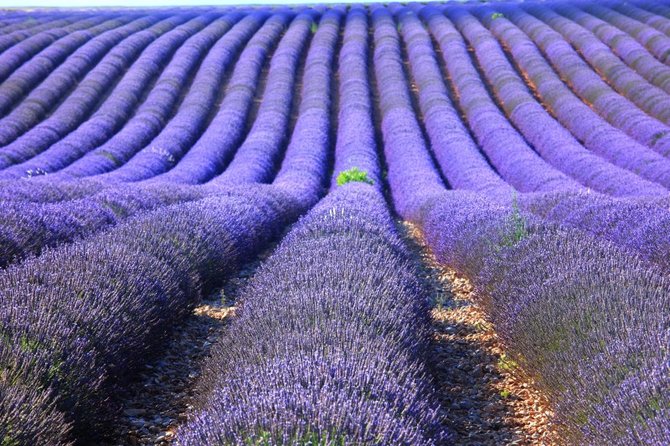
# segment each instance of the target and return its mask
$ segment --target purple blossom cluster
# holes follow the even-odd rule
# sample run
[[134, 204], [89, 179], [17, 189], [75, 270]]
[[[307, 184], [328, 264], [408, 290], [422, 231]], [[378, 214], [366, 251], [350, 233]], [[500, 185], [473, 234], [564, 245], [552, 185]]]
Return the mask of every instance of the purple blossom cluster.
[[561, 229], [543, 222], [537, 217], [496, 205], [466, 192], [452, 192], [432, 207], [423, 220], [424, 235], [439, 261], [470, 277], [511, 358], [530, 374], [550, 400], [561, 423], [563, 436], [569, 444], [666, 444], [670, 439], [667, 420], [669, 369], [667, 316], [670, 303], [670, 285], [667, 275], [629, 252], [574, 229]]
[[223, 444], [403, 444], [420, 445], [445, 444], [448, 440], [439, 423], [439, 407], [436, 403], [424, 359], [428, 344], [427, 296], [396, 232], [381, 193], [368, 185], [348, 184], [330, 193], [293, 228], [243, 292], [240, 314], [213, 349], [212, 356], [205, 366], [196, 413], [178, 433], [177, 445]]
[[[114, 420], [105, 411], [110, 406], [104, 403], [144, 359], [176, 321], [183, 317], [204, 292], [210, 290], [277, 235], [284, 226], [304, 210], [299, 199], [275, 187], [259, 185], [236, 189], [198, 201], [172, 206], [138, 217], [101, 234], [44, 253], [40, 256], [9, 268], [0, 275], [0, 335], [3, 339], [0, 349], [0, 363], [8, 375], [2, 380], [12, 384], [2, 398], [9, 404], [27, 404], [25, 390], [35, 383], [46, 393], [31, 393], [37, 403], [51, 414], [55, 406], [63, 416], [50, 415], [49, 419], [65, 419], [77, 436], [94, 435], [102, 422]], [[0, 425], [2, 437], [18, 441], [24, 438], [38, 438], [65, 429], [60, 425], [40, 424], [41, 412], [33, 411], [23, 423]], [[68, 437], [51, 439], [50, 444], [65, 444]]]

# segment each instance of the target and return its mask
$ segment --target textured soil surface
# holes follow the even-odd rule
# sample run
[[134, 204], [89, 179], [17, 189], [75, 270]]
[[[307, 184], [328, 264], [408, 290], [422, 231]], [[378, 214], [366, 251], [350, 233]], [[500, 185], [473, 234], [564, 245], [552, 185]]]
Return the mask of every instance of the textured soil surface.
[[439, 397], [447, 412], [447, 424], [455, 435], [455, 445], [561, 445], [559, 438], [551, 421], [552, 413], [546, 401], [534, 387], [533, 382], [506, 357], [504, 349], [484, 311], [477, 304], [472, 287], [468, 280], [437, 264], [422, 242], [421, 235], [417, 228], [407, 223], [401, 223], [399, 227], [422, 266], [422, 273], [433, 294], [434, 307], [432, 311], [434, 350], [429, 362], [437, 381]]

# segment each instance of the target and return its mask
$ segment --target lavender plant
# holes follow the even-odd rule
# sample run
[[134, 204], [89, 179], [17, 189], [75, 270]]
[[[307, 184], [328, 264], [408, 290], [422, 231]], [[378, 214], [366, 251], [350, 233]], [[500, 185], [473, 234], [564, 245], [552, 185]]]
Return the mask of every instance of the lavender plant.
[[339, 188], [327, 196], [293, 229], [251, 282], [242, 299], [241, 314], [215, 347], [212, 357], [205, 366], [198, 411], [178, 434], [177, 445], [221, 444], [412, 444], [419, 445], [442, 444], [449, 440], [438, 422], [439, 412], [423, 360], [428, 341], [427, 296], [394, 229], [381, 194], [367, 185], [353, 183]]

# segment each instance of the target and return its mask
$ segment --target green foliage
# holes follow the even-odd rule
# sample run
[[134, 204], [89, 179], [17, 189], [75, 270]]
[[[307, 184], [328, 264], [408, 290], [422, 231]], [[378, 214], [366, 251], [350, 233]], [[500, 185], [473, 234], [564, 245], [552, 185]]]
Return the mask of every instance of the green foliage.
[[495, 13], [491, 15], [491, 19], [494, 20], [499, 18], [503, 18], [504, 16], [504, 14], [500, 13]]
[[501, 370], [507, 371], [511, 371], [515, 370], [518, 366], [518, 363], [511, 358], [505, 354], [502, 354], [499, 359], [498, 362], [498, 368]]
[[312, 22], [311, 27], [311, 31], [312, 33], [316, 33], [316, 32], [318, 28], [318, 24], [316, 22]]
[[102, 204], [112, 210], [117, 217], [127, 217], [128, 215], [128, 211], [122, 206], [116, 204], [112, 202], [103, 201]]
[[6, 434], [2, 439], [1, 443], [0, 441], [0, 446], [20, 446], [20, 442], [16, 439], [12, 438], [9, 434]]
[[24, 335], [19, 339], [21, 349], [28, 352], [34, 352], [38, 350], [41, 346], [39, 342], [35, 340], [33, 340]]
[[510, 397], [511, 395], [511, 391], [507, 389], [504, 389], [500, 391], [500, 394], [501, 398], [505, 399]]
[[368, 177], [367, 172], [361, 170], [354, 166], [353, 168], [343, 171], [337, 176], [337, 181], [338, 187], [348, 183], [353, 182], [361, 182], [372, 185], [374, 181]]
[[450, 298], [450, 294], [445, 291], [441, 290], [440, 290], [435, 293], [435, 294], [433, 298], [433, 304], [436, 308], [441, 309], [442, 309], [449, 300]]
[[48, 374], [48, 381], [51, 382], [56, 380], [60, 380], [64, 378], [63, 373], [62, 367], [64, 362], [61, 358], [56, 358], [53, 364], [49, 367]]
[[512, 213], [502, 234], [500, 242], [501, 247], [512, 247], [524, 239], [528, 234], [525, 218], [521, 213], [518, 204], [516, 195], [514, 195]]

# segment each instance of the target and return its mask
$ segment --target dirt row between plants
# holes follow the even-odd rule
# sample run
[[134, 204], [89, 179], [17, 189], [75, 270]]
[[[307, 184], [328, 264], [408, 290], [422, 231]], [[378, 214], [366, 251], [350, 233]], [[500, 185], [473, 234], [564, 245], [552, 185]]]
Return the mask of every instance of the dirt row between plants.
[[478, 304], [472, 285], [467, 279], [438, 264], [423, 243], [419, 229], [408, 223], [399, 223], [399, 228], [422, 268], [421, 273], [431, 290], [434, 305], [431, 313], [433, 325], [433, 352], [429, 362], [434, 373], [439, 390], [439, 397], [446, 413], [446, 423], [455, 435], [455, 445], [561, 445], [560, 440], [552, 421], [552, 412], [545, 398], [535, 389], [532, 381], [505, 354], [505, 350], [486, 314]]
[[173, 443], [177, 429], [187, 420], [195, 395], [196, 384], [200, 376], [202, 367], [214, 343], [223, 335], [227, 325], [235, 313], [235, 303], [239, 294], [248, 280], [262, 262], [272, 251], [271, 247], [259, 256], [256, 260], [244, 266], [235, 277], [229, 279], [222, 289], [204, 299], [182, 323], [174, 329], [164, 348], [156, 357], [148, 358], [144, 368], [123, 394], [118, 395], [117, 401], [112, 403], [122, 405], [122, 415], [105, 446], [165, 446]]

